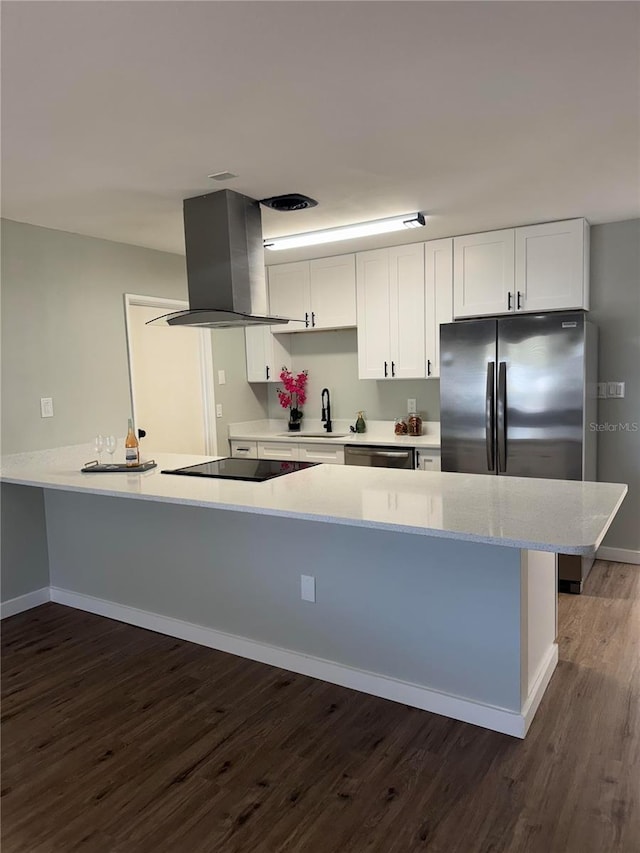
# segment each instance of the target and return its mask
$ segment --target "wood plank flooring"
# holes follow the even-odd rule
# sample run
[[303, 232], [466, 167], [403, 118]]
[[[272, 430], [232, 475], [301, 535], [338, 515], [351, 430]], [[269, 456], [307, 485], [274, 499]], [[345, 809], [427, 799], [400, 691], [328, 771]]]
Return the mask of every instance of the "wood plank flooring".
[[640, 850], [640, 567], [602, 562], [596, 563], [582, 596], [559, 596], [560, 663], [525, 742], [54, 604], [12, 617], [2, 624], [2, 853], [271, 853], [289, 851], [311, 853], [636, 853]]

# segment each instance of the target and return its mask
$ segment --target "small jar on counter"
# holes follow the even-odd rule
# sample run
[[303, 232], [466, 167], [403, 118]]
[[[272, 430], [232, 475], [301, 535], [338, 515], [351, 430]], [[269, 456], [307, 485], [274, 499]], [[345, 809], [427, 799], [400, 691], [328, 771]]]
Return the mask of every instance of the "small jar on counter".
[[407, 421], [404, 417], [396, 418], [395, 423], [394, 431], [395, 435], [408, 435], [408, 426]]
[[410, 412], [407, 419], [408, 435], [413, 436], [422, 436], [422, 419], [417, 412]]

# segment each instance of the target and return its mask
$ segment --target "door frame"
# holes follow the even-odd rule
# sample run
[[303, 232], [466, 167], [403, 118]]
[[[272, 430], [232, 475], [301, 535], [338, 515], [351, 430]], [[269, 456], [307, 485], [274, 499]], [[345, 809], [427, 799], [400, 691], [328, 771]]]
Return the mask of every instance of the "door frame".
[[[215, 412], [214, 381], [214, 373], [211, 336], [208, 329], [200, 328], [194, 330], [198, 333], [199, 344], [200, 383], [203, 405], [205, 451], [206, 455], [217, 455], [217, 436]], [[160, 297], [123, 293], [130, 396], [131, 409], [134, 425], [134, 429], [138, 430], [135, 399], [134, 361], [132, 347], [130, 310], [132, 306], [153, 307], [166, 312], [185, 310], [189, 308], [187, 301]]]

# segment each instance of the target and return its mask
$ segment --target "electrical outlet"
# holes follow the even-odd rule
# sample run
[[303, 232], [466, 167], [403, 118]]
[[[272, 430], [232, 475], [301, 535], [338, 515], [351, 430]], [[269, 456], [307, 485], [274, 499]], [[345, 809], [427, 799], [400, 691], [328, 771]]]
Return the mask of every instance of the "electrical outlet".
[[50, 396], [49, 398], [40, 398], [41, 418], [49, 418], [54, 416], [53, 405], [53, 400]]
[[625, 382], [607, 382], [607, 396], [610, 398], [624, 398], [625, 394]]
[[226, 384], [226, 378], [225, 371], [223, 370], [218, 370], [218, 385], [222, 385]]
[[216, 417], [220, 419], [223, 415], [223, 409], [222, 404], [216, 404]]
[[603, 399], [607, 399], [607, 382], [597, 382], [597, 398]]
[[417, 411], [417, 402], [416, 398], [408, 398], [407, 403], [407, 409], [408, 413], [415, 412]]
[[301, 599], [305, 601], [315, 603], [316, 599], [315, 584], [315, 577], [313, 576], [301, 575]]

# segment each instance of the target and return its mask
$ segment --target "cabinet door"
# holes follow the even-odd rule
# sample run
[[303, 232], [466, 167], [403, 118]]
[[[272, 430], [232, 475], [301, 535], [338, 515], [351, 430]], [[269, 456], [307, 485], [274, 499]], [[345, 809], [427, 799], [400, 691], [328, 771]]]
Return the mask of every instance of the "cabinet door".
[[426, 374], [425, 343], [425, 289], [424, 266], [424, 242], [389, 249], [389, 301], [391, 364], [390, 378], [424, 378]]
[[570, 309], [588, 309], [588, 285], [589, 227], [584, 218], [525, 227], [516, 229], [516, 285], [516, 310], [535, 312]]
[[253, 441], [233, 440], [230, 442], [231, 448], [231, 456], [235, 458], [257, 458], [257, 443]]
[[352, 327], [356, 325], [356, 297], [355, 254], [319, 259], [310, 261], [310, 284], [311, 324], [313, 328], [325, 329], [330, 328]]
[[257, 456], [261, 459], [268, 459], [288, 461], [290, 460], [294, 461], [298, 460], [298, 444], [289, 444], [282, 442], [273, 442], [265, 441], [257, 443]]
[[271, 326], [272, 332], [283, 333], [298, 331], [306, 328], [305, 319], [310, 323], [309, 276], [309, 261], [299, 262], [272, 266], [268, 267], [269, 308], [271, 315], [298, 318], [300, 319], [290, 322], [285, 326]]
[[385, 379], [385, 371], [390, 377], [389, 302], [389, 249], [380, 249], [356, 254], [357, 316], [358, 363], [359, 379]]
[[264, 326], [251, 326], [245, 328], [245, 340], [247, 375], [247, 382], [278, 382], [280, 373], [283, 366], [291, 361], [289, 350], [283, 342], [272, 334], [271, 329], [276, 327]]
[[440, 449], [428, 449], [430, 450], [419, 449], [417, 452], [417, 469], [421, 470], [436, 471], [441, 471]]
[[344, 464], [344, 446], [332, 444], [302, 444], [298, 446], [299, 461], [317, 462], [327, 464]]
[[440, 377], [440, 324], [453, 322], [453, 240], [449, 238], [425, 243], [425, 304], [426, 316], [425, 337], [426, 343], [427, 377]]
[[269, 380], [269, 376], [267, 362], [265, 329], [270, 330], [271, 327], [257, 326], [250, 326], [245, 328], [245, 344], [246, 356], [247, 382], [264, 382]]
[[514, 228], [454, 238], [454, 315], [456, 319], [475, 316], [490, 316], [507, 313], [514, 309], [515, 272], [514, 259], [515, 234]]

